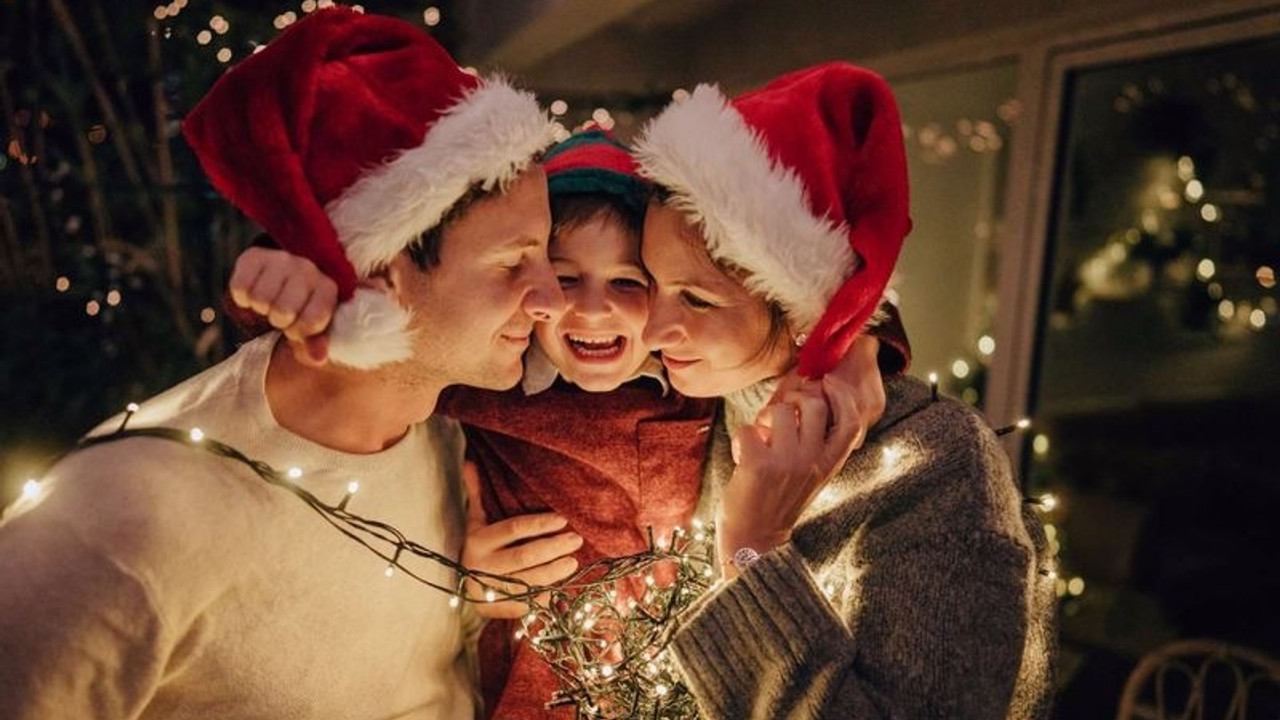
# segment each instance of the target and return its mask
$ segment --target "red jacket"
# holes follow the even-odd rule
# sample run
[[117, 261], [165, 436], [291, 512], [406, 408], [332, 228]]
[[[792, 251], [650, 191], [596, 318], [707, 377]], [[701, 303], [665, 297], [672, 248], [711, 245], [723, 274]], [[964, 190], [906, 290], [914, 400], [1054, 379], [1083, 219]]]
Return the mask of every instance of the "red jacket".
[[[545, 391], [527, 396], [522, 388], [501, 392], [455, 387], [443, 394], [437, 410], [462, 421], [467, 439], [467, 456], [479, 466], [484, 510], [490, 522], [526, 513], [554, 511], [567, 517], [569, 527], [585, 538], [576, 556], [581, 566], [601, 558], [633, 554], [648, 548], [647, 526], [664, 535], [677, 525], [688, 526], [699, 498], [709, 430], [720, 401], [688, 398], [670, 389], [664, 396], [660, 381], [642, 376], [609, 393], [587, 393], [559, 379]], [[559, 684], [554, 674], [526, 644], [514, 641], [515, 621], [490, 621], [481, 634], [479, 655], [486, 718], [501, 720], [572, 719], [573, 707], [548, 710], [543, 707]], [[884, 376], [900, 373], [910, 360], [910, 346], [896, 313], [871, 332], [883, 342], [879, 362]]]

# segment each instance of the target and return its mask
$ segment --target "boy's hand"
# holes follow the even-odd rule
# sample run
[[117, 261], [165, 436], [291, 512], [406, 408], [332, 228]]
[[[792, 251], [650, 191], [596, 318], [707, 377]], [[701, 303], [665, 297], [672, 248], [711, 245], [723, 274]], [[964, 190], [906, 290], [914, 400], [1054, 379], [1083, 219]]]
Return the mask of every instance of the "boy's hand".
[[[462, 471], [468, 500], [467, 531], [461, 561], [466, 568], [511, 577], [529, 585], [549, 585], [569, 576], [578, 569], [578, 562], [571, 554], [582, 546], [583, 538], [572, 531], [550, 534], [564, 528], [567, 522], [565, 518], [554, 513], [542, 513], [523, 515], [488, 524], [481, 502], [479, 477], [474, 463], [466, 462]], [[486, 618], [518, 619], [529, 611], [524, 601], [483, 601], [484, 593], [478, 582], [467, 581], [465, 591], [478, 616]], [[505, 588], [512, 592], [522, 592], [520, 585]]]
[[309, 260], [284, 251], [250, 246], [237, 260], [228, 285], [232, 301], [267, 318], [270, 324], [281, 331], [289, 341], [299, 362], [311, 366], [324, 365], [328, 356], [328, 338], [325, 334], [337, 305], [337, 287], [335, 282], [323, 273]]

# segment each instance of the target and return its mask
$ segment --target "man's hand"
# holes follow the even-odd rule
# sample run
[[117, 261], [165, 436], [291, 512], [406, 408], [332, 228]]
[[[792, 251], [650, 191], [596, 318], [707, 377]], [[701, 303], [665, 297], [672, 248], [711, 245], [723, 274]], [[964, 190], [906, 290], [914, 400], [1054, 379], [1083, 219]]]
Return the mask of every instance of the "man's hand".
[[[511, 577], [529, 585], [548, 585], [564, 579], [577, 570], [578, 562], [571, 554], [583, 545], [583, 537], [571, 531], [555, 533], [565, 527], [567, 520], [554, 512], [523, 515], [489, 524], [482, 506], [478, 471], [472, 462], [464, 464], [463, 475], [468, 498], [467, 531], [461, 561], [466, 568]], [[484, 591], [477, 582], [467, 581], [465, 595], [474, 602], [475, 614], [487, 618], [521, 618], [527, 611], [527, 606], [519, 601], [484, 602]], [[522, 586], [514, 585], [503, 588], [511, 592], [521, 592]]]
[[320, 366], [328, 360], [328, 336], [324, 334], [330, 323], [337, 305], [337, 285], [309, 260], [284, 251], [251, 246], [238, 257], [229, 282], [229, 289], [233, 303], [266, 317], [271, 325], [280, 330], [289, 341], [299, 362], [309, 366]]

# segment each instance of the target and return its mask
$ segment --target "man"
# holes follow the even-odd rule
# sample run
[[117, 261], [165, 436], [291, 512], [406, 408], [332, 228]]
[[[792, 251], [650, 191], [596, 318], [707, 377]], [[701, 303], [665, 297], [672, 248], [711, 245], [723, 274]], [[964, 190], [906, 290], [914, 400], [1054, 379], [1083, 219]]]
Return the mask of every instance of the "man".
[[[410, 24], [336, 8], [313, 13], [224, 76], [186, 120], [184, 132], [216, 187], [286, 247], [334, 278], [341, 303], [333, 316], [328, 365], [316, 365], [271, 334], [245, 345], [234, 357], [146, 402], [128, 418], [129, 427], [172, 426], [289, 472], [301, 489], [354, 513], [389, 523], [423, 545], [456, 558], [464, 535], [459, 473], [460, 435], [453, 424], [429, 416], [440, 390], [453, 383], [503, 389], [516, 383], [534, 321], [556, 318], [564, 303], [545, 253], [550, 224], [545, 177], [531, 160], [550, 138], [550, 126], [530, 95], [463, 73], [437, 44]], [[446, 595], [428, 590], [342, 534], [292, 493], [266, 483], [246, 467], [183, 442], [129, 437], [75, 452], [52, 469], [34, 499], [0, 523], [0, 718], [460, 718], [473, 716], [473, 686], [461, 619]], [[412, 571], [446, 588], [457, 580], [446, 568], [425, 564]], [[108, 434], [122, 423], [117, 417], [90, 434]]]

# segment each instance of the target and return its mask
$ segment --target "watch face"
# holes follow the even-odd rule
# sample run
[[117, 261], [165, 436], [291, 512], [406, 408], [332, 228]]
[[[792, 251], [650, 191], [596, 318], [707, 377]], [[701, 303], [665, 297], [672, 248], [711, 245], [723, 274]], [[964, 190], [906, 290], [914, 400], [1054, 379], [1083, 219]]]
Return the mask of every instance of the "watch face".
[[737, 550], [732, 557], [732, 562], [738, 569], [745, 569], [755, 562], [760, 558], [760, 554], [752, 548], [748, 547], [744, 547]]

